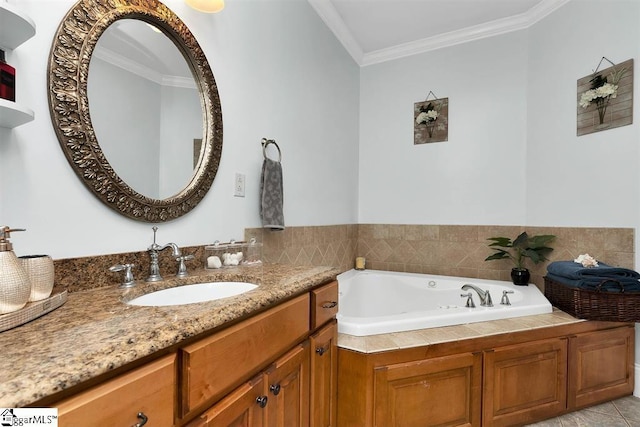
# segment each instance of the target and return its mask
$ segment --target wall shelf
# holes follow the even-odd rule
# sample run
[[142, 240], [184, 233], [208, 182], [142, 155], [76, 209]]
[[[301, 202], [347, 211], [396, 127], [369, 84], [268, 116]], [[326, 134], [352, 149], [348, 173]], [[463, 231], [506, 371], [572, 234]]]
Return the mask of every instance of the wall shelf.
[[34, 111], [14, 102], [3, 99], [0, 99], [0, 127], [13, 128], [29, 122], [34, 119]]
[[11, 5], [6, 3], [0, 3], [0, 47], [4, 49], [14, 49], [30, 38], [34, 36], [36, 31], [34, 21], [28, 15]]
[[[3, 1], [0, 5], [0, 48], [4, 50], [8, 48], [12, 50], [19, 46], [27, 40], [35, 35], [35, 24], [33, 20], [21, 10]], [[0, 127], [13, 128], [34, 120], [34, 112], [30, 109], [11, 101], [0, 98]]]

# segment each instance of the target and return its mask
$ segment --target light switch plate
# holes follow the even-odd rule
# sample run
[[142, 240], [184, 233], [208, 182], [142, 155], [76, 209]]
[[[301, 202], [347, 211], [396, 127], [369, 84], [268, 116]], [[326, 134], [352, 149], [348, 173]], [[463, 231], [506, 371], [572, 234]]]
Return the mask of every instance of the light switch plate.
[[234, 192], [234, 196], [239, 197], [245, 197], [245, 175], [240, 173], [236, 173], [235, 175]]

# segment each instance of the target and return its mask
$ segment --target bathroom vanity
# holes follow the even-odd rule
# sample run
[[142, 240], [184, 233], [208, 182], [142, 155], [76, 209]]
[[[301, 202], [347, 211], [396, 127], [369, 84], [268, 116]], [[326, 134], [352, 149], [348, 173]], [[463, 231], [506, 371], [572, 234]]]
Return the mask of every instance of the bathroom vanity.
[[[94, 425], [108, 426], [135, 425], [171, 426], [242, 425], [335, 425], [337, 386], [337, 329], [336, 320], [338, 291], [334, 268], [266, 267], [259, 288], [239, 296], [211, 302], [171, 307], [137, 307], [124, 303], [145, 290], [97, 289], [71, 294], [67, 305], [35, 322], [0, 335], [0, 344], [7, 344], [24, 336], [29, 337], [24, 348], [15, 350], [1, 361], [3, 372], [10, 372], [9, 365], [19, 367], [0, 388], [0, 401], [3, 406], [56, 406], [59, 410], [59, 424], [63, 426]], [[43, 329], [57, 330], [58, 336], [50, 336], [51, 344], [43, 354], [29, 354], [31, 340], [42, 338], [37, 331]], [[62, 349], [58, 344], [73, 342], [75, 337], [76, 344]]]

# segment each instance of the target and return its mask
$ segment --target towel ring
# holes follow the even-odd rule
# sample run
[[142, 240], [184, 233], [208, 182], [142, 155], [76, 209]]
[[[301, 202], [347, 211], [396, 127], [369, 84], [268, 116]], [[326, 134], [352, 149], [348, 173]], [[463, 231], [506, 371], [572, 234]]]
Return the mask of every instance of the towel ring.
[[273, 140], [269, 140], [265, 138], [262, 138], [261, 142], [263, 149], [263, 157], [268, 160], [267, 152], [266, 154], [266, 149], [269, 144], [274, 144], [278, 152], [278, 162], [281, 162], [282, 158], [282, 156], [280, 148], [277, 143]]

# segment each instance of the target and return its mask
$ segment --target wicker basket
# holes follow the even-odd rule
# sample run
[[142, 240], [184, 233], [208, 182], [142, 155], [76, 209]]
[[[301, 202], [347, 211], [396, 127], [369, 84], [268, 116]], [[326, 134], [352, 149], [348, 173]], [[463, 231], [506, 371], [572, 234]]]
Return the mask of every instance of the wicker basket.
[[640, 322], [640, 292], [610, 292], [577, 288], [568, 286], [544, 276], [545, 286], [545, 295], [552, 305], [567, 313], [581, 319], [605, 321], [628, 322]]

